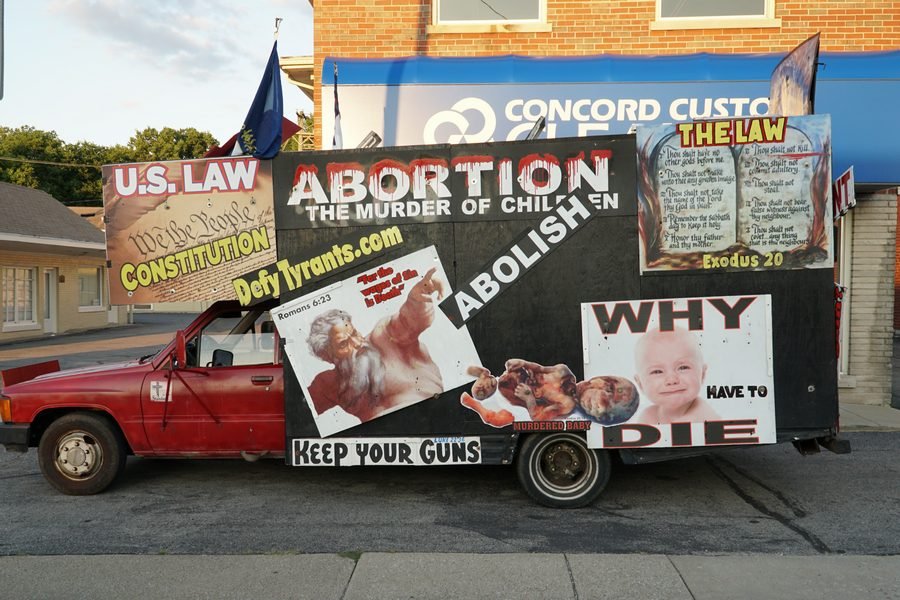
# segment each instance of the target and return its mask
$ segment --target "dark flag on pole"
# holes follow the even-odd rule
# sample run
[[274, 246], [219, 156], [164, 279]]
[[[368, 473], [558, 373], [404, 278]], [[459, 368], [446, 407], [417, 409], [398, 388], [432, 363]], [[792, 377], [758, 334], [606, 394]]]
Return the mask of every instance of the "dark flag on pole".
[[768, 115], [776, 115], [793, 116], [814, 114], [814, 104], [820, 36], [817, 32], [786, 55], [773, 70], [770, 81], [770, 103]]
[[334, 124], [333, 145], [333, 149], [342, 149], [343, 144], [341, 128], [339, 103], [338, 98], [338, 67], [336, 63], [334, 65]]
[[238, 136], [238, 142], [243, 153], [265, 159], [274, 157], [280, 150], [282, 138], [283, 99], [276, 40], [273, 46], [265, 71], [254, 99]]

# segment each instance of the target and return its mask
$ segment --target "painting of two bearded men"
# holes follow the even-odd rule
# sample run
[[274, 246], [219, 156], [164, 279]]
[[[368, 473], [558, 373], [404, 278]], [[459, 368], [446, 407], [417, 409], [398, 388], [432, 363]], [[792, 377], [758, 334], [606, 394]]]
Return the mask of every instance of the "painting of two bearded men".
[[479, 357], [467, 330], [456, 328], [436, 305], [452, 291], [436, 249], [432, 246], [374, 267], [355, 276], [285, 304], [273, 311], [280, 335], [286, 340], [285, 350], [300, 383], [321, 436], [327, 436], [390, 413], [472, 382], [474, 377], [467, 372], [472, 365], [480, 365]]

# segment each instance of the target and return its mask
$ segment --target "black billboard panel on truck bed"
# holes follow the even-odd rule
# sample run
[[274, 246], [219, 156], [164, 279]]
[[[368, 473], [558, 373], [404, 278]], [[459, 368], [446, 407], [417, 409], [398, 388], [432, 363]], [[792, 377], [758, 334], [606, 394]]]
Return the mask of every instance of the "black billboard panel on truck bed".
[[[830, 204], [830, 127], [827, 116], [741, 119], [655, 128], [627, 136], [283, 154], [273, 160], [274, 203], [280, 276], [291, 280], [274, 315], [290, 364], [285, 386], [287, 442], [337, 435], [344, 441], [377, 437], [429, 439], [466, 447], [465, 440], [539, 432], [586, 432], [590, 448], [652, 449], [776, 442], [805, 431], [812, 437], [833, 432], [837, 418]], [[497, 451], [484, 461], [502, 462], [509, 452]]]

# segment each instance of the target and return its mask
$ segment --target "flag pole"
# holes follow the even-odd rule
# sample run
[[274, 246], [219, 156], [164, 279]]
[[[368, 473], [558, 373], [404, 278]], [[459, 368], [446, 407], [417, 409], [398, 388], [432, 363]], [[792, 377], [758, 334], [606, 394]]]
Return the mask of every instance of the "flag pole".
[[273, 36], [273, 37], [276, 42], [278, 38], [280, 25], [283, 20], [283, 18], [277, 17], [276, 16], [275, 21]]
[[334, 72], [334, 132], [332, 149], [343, 149], [343, 142], [341, 128], [341, 119], [338, 96], [338, 66], [336, 60], [333, 64]]

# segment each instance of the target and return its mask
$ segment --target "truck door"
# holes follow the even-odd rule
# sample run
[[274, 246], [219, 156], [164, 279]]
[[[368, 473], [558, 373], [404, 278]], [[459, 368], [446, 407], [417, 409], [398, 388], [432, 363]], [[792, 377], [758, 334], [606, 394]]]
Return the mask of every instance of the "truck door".
[[233, 455], [241, 451], [282, 453], [284, 446], [284, 420], [283, 375], [276, 333], [268, 311], [257, 309], [223, 313], [212, 320], [200, 331], [187, 340], [187, 365], [172, 371], [170, 362], [147, 377], [142, 394], [145, 432], [155, 453], [167, 455]]

